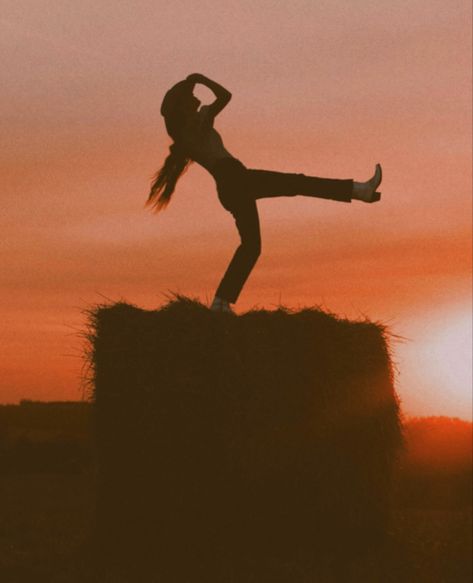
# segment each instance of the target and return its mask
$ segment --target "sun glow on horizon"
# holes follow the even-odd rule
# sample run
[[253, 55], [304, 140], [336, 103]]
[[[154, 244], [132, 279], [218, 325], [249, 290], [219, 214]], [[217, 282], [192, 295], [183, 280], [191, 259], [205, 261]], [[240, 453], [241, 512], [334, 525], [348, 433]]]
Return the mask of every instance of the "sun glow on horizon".
[[[428, 317], [417, 321], [412, 328], [413, 332], [407, 343], [399, 347], [398, 353], [403, 363], [401, 378], [403, 400], [409, 405], [409, 401], [415, 401], [414, 408], [422, 411], [424, 415], [438, 411], [445, 410], [463, 419], [472, 420], [472, 384], [473, 374], [472, 355], [473, 333], [471, 306], [460, 305], [452, 308], [446, 307]], [[416, 349], [411, 350], [414, 342]]]
[[433, 330], [433, 334], [430, 340], [425, 341], [425, 347], [435, 365], [435, 376], [445, 384], [445, 389], [450, 392], [453, 398], [460, 398], [464, 396], [471, 397], [472, 375], [472, 317], [471, 310], [460, 310], [451, 314], [447, 314], [443, 320], [438, 322]]

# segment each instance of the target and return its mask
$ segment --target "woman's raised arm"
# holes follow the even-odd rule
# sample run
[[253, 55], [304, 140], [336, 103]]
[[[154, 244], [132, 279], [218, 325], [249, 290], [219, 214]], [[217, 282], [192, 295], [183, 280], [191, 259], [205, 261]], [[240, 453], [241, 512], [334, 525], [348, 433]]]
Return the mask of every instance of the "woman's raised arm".
[[218, 114], [228, 103], [233, 95], [230, 92], [222, 86], [216, 82], [199, 73], [195, 73], [188, 76], [186, 80], [192, 83], [199, 83], [208, 87], [216, 95], [216, 99], [211, 105], [207, 106], [210, 113], [214, 116]]

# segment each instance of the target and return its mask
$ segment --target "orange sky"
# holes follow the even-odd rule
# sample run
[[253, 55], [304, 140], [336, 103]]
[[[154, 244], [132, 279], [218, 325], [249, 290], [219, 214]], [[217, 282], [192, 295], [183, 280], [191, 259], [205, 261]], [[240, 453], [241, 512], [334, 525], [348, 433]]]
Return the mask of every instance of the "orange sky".
[[[166, 88], [191, 72], [201, 72], [227, 86], [234, 98], [215, 122], [229, 150], [248, 166], [340, 178], [368, 179], [379, 160], [383, 165], [382, 203], [376, 205], [344, 204], [301, 197], [259, 201], [264, 251], [237, 304], [237, 312], [256, 306], [271, 308], [280, 302], [292, 307], [317, 304], [354, 318], [364, 314], [386, 323], [407, 341], [393, 344], [399, 390], [406, 414], [444, 414], [471, 419], [471, 6], [465, 1], [412, 0], [408, 2], [277, 0], [138, 2], [40, 0], [20, 3], [4, 0], [0, 24], [0, 42], [4, 68], [0, 107], [2, 118], [2, 239], [0, 300], [2, 308], [0, 402], [15, 402], [21, 399], [80, 399], [82, 310], [105, 298], [124, 299], [149, 309], [160, 305], [169, 289], [209, 301], [239, 240], [231, 216], [219, 205], [212, 178], [195, 164], [182, 179], [166, 213], [156, 216], [143, 208], [152, 175], [161, 164], [169, 144], [158, 109]], [[201, 88], [198, 95], [209, 101], [209, 93]]]

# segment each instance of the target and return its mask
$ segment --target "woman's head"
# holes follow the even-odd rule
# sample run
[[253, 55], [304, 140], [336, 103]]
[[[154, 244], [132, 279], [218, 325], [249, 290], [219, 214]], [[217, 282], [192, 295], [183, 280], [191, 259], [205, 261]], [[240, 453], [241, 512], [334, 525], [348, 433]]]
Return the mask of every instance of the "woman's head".
[[161, 115], [172, 125], [177, 123], [181, 120], [189, 115], [195, 114], [201, 102], [193, 94], [194, 83], [185, 80], [179, 82], [169, 89], [165, 95], [161, 105]]

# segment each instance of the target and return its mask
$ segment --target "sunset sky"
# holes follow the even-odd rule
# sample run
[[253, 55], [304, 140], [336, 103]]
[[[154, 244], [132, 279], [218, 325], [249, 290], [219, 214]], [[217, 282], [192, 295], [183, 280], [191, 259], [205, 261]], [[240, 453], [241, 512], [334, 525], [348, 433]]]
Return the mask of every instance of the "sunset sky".
[[[107, 300], [125, 300], [148, 309], [159, 307], [173, 290], [209, 302], [239, 241], [232, 216], [220, 206], [212, 177], [195, 163], [181, 179], [168, 210], [156, 216], [144, 208], [151, 177], [162, 164], [170, 142], [159, 114], [160, 101], [170, 85], [196, 71], [228, 87], [234, 97], [214, 123], [229, 150], [249, 167], [359, 180], [371, 177], [376, 161], [383, 164], [382, 202], [344, 204], [305, 197], [259, 200], [263, 252], [235, 307], [238, 313], [256, 307], [319, 305], [350, 318], [368, 317], [386, 324], [394, 335], [392, 347], [397, 369], [396, 382], [407, 415], [449, 415], [471, 420], [471, 231], [472, 227], [471, 162], [471, 3], [466, 0], [415, 0], [391, 2], [384, 0], [173, 0], [98, 0], [3, 0], [0, 18], [0, 45], [2, 53], [1, 131], [1, 309], [0, 401], [80, 399], [86, 309]], [[212, 99], [209, 91], [199, 87], [196, 92], [206, 103]]]

